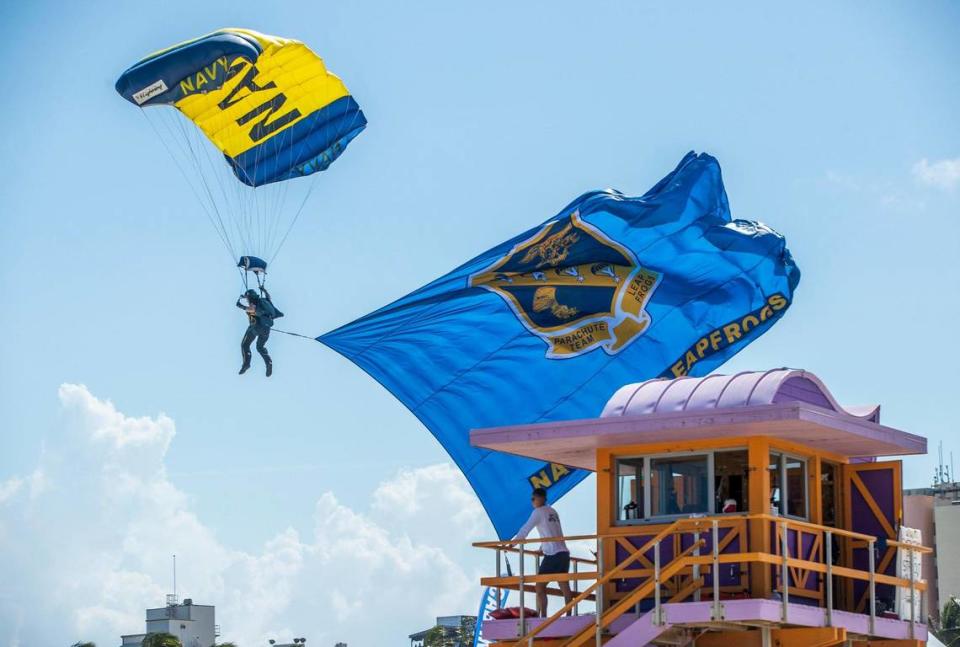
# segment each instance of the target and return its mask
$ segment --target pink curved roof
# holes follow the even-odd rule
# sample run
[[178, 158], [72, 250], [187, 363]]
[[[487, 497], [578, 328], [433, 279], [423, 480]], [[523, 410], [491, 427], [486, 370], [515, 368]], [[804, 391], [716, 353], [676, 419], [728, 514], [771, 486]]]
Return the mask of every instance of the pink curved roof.
[[586, 469], [596, 470], [597, 449], [725, 438], [761, 436], [804, 445], [851, 459], [926, 453], [926, 438], [879, 424], [879, 406], [841, 407], [818, 377], [807, 371], [783, 368], [772, 370], [695, 378], [655, 379], [622, 387], [611, 397], [599, 418], [545, 422], [472, 430], [469, 438], [474, 446]]
[[872, 422], [879, 423], [879, 405], [842, 407], [816, 375], [804, 370], [782, 368], [755, 372], [744, 372], [731, 375], [713, 375], [697, 378], [687, 377], [675, 379], [660, 378], [623, 386], [609, 399], [600, 418], [683, 412], [701, 412], [705, 410], [733, 408], [794, 402], [803, 402]]

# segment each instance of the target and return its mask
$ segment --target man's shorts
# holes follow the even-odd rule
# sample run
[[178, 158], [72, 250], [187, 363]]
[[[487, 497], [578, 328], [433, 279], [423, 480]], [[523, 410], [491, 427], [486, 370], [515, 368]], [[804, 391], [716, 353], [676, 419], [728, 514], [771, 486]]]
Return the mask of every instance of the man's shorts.
[[570, 564], [570, 553], [566, 551], [544, 556], [541, 562], [538, 574], [555, 574], [568, 573]]

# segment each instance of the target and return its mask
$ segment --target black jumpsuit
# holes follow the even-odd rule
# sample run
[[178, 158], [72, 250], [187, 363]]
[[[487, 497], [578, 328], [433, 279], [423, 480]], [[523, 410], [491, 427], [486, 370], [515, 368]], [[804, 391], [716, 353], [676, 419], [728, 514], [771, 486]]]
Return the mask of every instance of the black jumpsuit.
[[251, 314], [248, 306], [244, 306], [238, 299], [236, 305], [247, 313], [249, 320], [249, 324], [241, 343], [244, 366], [249, 366], [252, 355], [250, 348], [256, 338], [256, 348], [267, 366], [271, 365], [272, 361], [265, 346], [268, 340], [276, 311], [272, 304], [269, 300], [261, 298], [253, 305], [254, 310]]

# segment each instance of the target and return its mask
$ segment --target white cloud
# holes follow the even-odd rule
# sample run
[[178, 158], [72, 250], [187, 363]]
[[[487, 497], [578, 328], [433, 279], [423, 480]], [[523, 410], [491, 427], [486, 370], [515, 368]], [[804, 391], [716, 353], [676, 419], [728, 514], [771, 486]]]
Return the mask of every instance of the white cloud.
[[[402, 470], [392, 479], [379, 485], [373, 496], [373, 508], [378, 513], [393, 519], [406, 521], [409, 528], [431, 528], [443, 523], [450, 523], [471, 536], [488, 529], [485, 513], [475, 495], [466, 484], [460, 472], [451, 464], [445, 463], [414, 470]], [[442, 511], [453, 510], [453, 517], [446, 519], [437, 518], [438, 502]]]
[[404, 470], [376, 486], [369, 511], [345, 507], [330, 491], [319, 496], [307, 537], [293, 528], [278, 528], [273, 538], [255, 553], [238, 550], [216, 536], [191, 509], [188, 495], [170, 481], [163, 459], [176, 434], [174, 422], [166, 416], [130, 418], [80, 385], [65, 385], [58, 390], [66, 421], [31, 473], [0, 479], [0, 631], [0, 646], [66, 644], [85, 638], [107, 646], [118, 643], [120, 634], [142, 632], [145, 607], [160, 605], [169, 588], [170, 554], [180, 555], [182, 581], [189, 582], [181, 594], [215, 606], [225, 639], [244, 645], [266, 644], [266, 638], [302, 635], [321, 645], [343, 640], [356, 647], [402, 644], [405, 634], [427, 626], [432, 616], [471, 611], [479, 595], [480, 556], [469, 542], [492, 534], [478, 503], [460, 473], [447, 464]]
[[952, 190], [960, 186], [960, 158], [946, 159], [930, 162], [925, 158], [913, 164], [912, 173], [915, 178], [923, 184], [946, 190]]
[[23, 485], [24, 481], [22, 478], [14, 477], [0, 483], [0, 505], [11, 499], [19, 492]]
[[46, 476], [42, 470], [36, 469], [28, 477], [13, 477], [4, 481], [0, 481], [0, 505], [12, 500], [26, 487], [30, 499], [34, 499], [42, 494], [47, 486]]

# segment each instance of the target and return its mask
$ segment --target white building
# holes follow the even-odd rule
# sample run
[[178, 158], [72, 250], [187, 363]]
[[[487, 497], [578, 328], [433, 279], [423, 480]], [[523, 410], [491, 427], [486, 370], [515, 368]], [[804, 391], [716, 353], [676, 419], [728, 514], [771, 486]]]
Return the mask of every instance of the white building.
[[926, 594], [930, 615], [938, 619], [944, 603], [952, 597], [960, 596], [960, 550], [956, 550], [960, 543], [960, 482], [938, 483], [932, 487], [904, 491], [904, 525], [920, 529], [923, 534], [923, 543], [934, 547], [933, 559], [924, 559], [922, 577], [933, 584]]
[[178, 604], [175, 596], [168, 595], [166, 607], [146, 609], [146, 632], [141, 634], [123, 635], [121, 647], [140, 647], [147, 634], [168, 633], [178, 638], [184, 647], [213, 647], [220, 633], [219, 626], [215, 624], [215, 607], [210, 605], [197, 605], [189, 598]]

